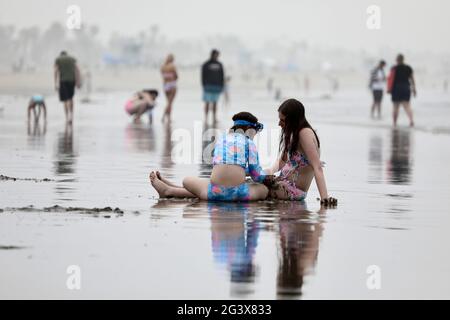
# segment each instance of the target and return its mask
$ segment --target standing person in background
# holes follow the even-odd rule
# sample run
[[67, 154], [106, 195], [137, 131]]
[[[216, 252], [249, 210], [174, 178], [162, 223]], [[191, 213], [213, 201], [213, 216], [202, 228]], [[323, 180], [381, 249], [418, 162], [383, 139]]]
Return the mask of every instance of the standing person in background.
[[403, 106], [409, 118], [411, 127], [415, 126], [414, 125], [413, 114], [410, 103], [411, 90], [415, 98], [416, 94], [416, 90], [415, 83], [413, 75], [413, 69], [408, 65], [404, 64], [404, 56], [401, 54], [399, 54], [396, 59], [397, 65], [391, 68], [391, 72], [389, 76], [388, 83], [388, 92], [390, 91], [392, 98], [394, 108], [393, 113], [393, 124], [395, 128], [397, 122], [400, 105], [404, 105]]
[[66, 51], [62, 51], [59, 56], [55, 61], [54, 70], [54, 76], [55, 88], [59, 93], [59, 97], [60, 101], [64, 103], [65, 112], [66, 118], [66, 123], [71, 124], [73, 120], [73, 98], [75, 90], [75, 86], [80, 89], [81, 85], [80, 72], [75, 59], [68, 55]]
[[215, 49], [212, 49], [210, 59], [202, 65], [201, 78], [203, 89], [203, 99], [205, 103], [205, 121], [207, 121], [208, 114], [210, 105], [212, 107], [213, 117], [213, 123], [217, 122], [216, 114], [217, 102], [220, 95], [223, 90], [225, 82], [224, 75], [224, 70], [222, 64], [218, 60], [219, 55], [219, 51]]
[[230, 102], [230, 86], [231, 76], [226, 76], [225, 79], [225, 83], [223, 91], [224, 95], [224, 102], [225, 106], [228, 106]]
[[171, 120], [171, 114], [172, 106], [177, 90], [177, 82], [178, 76], [176, 68], [174, 62], [174, 56], [171, 54], [169, 54], [161, 68], [161, 72], [163, 79], [163, 87], [166, 97], [167, 101], [167, 105], [165, 110], [163, 114], [162, 121], [166, 119], [169, 121]]
[[376, 112], [378, 115], [378, 119], [382, 118], [381, 117], [381, 107], [384, 85], [385, 87], [386, 78], [384, 70], [385, 64], [386, 64], [384, 60], [381, 60], [376, 68], [373, 69], [370, 76], [369, 87], [372, 91], [373, 97], [373, 102], [371, 110], [371, 117], [374, 118]]

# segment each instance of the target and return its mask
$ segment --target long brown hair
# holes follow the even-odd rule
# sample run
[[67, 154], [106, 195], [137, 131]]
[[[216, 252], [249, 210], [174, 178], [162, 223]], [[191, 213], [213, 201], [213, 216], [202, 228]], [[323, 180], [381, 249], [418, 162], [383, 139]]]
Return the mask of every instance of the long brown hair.
[[280, 139], [279, 147], [279, 151], [281, 152], [283, 160], [285, 160], [287, 155], [291, 155], [297, 150], [299, 143], [299, 134], [301, 130], [305, 128], [309, 128], [313, 131], [318, 143], [318, 147], [320, 148], [320, 142], [318, 137], [315, 131], [308, 122], [305, 117], [305, 109], [302, 103], [295, 99], [288, 99], [282, 103], [278, 109], [278, 112], [281, 112], [285, 117], [285, 125], [282, 131]]

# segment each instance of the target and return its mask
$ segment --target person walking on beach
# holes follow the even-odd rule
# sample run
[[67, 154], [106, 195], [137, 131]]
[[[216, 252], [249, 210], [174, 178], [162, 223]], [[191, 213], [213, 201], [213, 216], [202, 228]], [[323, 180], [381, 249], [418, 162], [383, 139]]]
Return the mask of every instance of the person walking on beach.
[[397, 65], [391, 68], [390, 74], [388, 78], [388, 90], [391, 94], [393, 103], [393, 123], [394, 127], [396, 126], [398, 117], [399, 111], [400, 106], [403, 105], [409, 119], [411, 128], [414, 126], [413, 114], [410, 103], [411, 91], [414, 97], [417, 95], [416, 90], [415, 83], [413, 75], [413, 69], [408, 65], [404, 64], [404, 56], [401, 54], [399, 54], [396, 59]]
[[73, 98], [75, 90], [75, 86], [80, 89], [81, 85], [80, 72], [75, 59], [69, 55], [68, 55], [66, 51], [62, 51], [59, 56], [55, 61], [54, 70], [54, 76], [55, 88], [59, 93], [59, 97], [60, 101], [64, 103], [65, 112], [66, 118], [67, 123], [71, 124], [73, 120]]
[[203, 88], [203, 100], [205, 103], [205, 121], [207, 121], [208, 114], [210, 105], [212, 107], [213, 119], [213, 123], [217, 122], [216, 113], [217, 102], [220, 95], [223, 90], [225, 82], [224, 75], [224, 70], [222, 64], [218, 60], [219, 55], [219, 51], [214, 48], [211, 52], [210, 59], [202, 65], [201, 74], [201, 80]]
[[372, 91], [373, 97], [373, 102], [371, 110], [371, 117], [374, 118], [376, 112], [378, 116], [378, 119], [381, 118], [381, 106], [383, 94], [383, 90], [385, 86], [386, 78], [384, 70], [385, 64], [386, 64], [384, 60], [381, 60], [377, 66], [377, 67], [372, 70], [370, 77], [369, 87]]
[[173, 103], [177, 90], [177, 82], [178, 76], [176, 68], [174, 62], [174, 56], [171, 54], [169, 54], [161, 68], [161, 72], [163, 79], [163, 87], [166, 97], [167, 101], [167, 105], [165, 110], [163, 114], [162, 121], [166, 119], [169, 121], [171, 120], [171, 112]]

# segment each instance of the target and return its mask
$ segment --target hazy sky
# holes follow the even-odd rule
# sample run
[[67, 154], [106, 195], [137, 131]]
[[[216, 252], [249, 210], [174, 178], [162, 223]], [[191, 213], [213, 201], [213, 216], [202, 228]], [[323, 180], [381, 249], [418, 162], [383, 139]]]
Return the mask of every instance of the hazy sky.
[[[0, 24], [12, 24], [18, 27], [37, 25], [44, 28], [54, 21], [59, 21], [65, 25], [68, 15], [65, 11], [70, 4], [78, 5], [81, 9], [81, 20], [88, 24], [97, 24], [101, 30], [101, 35], [104, 39], [111, 31], [117, 31], [123, 34], [132, 34], [144, 29], [148, 29], [152, 24], [158, 24], [162, 32], [171, 39], [219, 34], [234, 34], [253, 44], [260, 43], [266, 39], [274, 37], [289, 40], [305, 40], [310, 44], [330, 45], [359, 50], [363, 48], [372, 51], [387, 46], [402, 51], [415, 50], [430, 50], [436, 52], [450, 51], [450, 42], [448, 38], [450, 27], [450, 0], [262, 0], [118, 0], [112, 1], [98, 0], [0, 0]], [[373, 3], [381, 8], [381, 30], [369, 30], [366, 26], [368, 15], [365, 10]]]

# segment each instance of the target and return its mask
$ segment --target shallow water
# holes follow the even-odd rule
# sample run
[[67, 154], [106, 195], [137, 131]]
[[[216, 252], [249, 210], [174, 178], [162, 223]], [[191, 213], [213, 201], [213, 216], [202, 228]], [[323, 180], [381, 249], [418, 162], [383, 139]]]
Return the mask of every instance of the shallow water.
[[[330, 193], [340, 199], [338, 208], [321, 210], [316, 199], [318, 192], [313, 182], [306, 203], [264, 201], [250, 204], [217, 204], [186, 200], [160, 200], [148, 180], [150, 170], [159, 169], [165, 177], [179, 184], [186, 175], [208, 176], [211, 166], [202, 162], [202, 150], [211, 144], [211, 137], [230, 126], [229, 117], [243, 107], [256, 114], [266, 126], [257, 143], [263, 165], [268, 166], [276, 155], [278, 136], [276, 114], [277, 102], [270, 99], [265, 92], [234, 92], [231, 106], [220, 109], [218, 131], [202, 122], [202, 107], [198, 92], [180, 91], [175, 103], [174, 120], [171, 125], [160, 124], [163, 98], [155, 111], [154, 126], [132, 124], [121, 107], [129, 92], [96, 93], [91, 103], [75, 105], [76, 118], [72, 128], [65, 126], [63, 112], [55, 97], [48, 97], [49, 119], [47, 128], [31, 126], [28, 131], [25, 119], [27, 98], [19, 96], [0, 96], [0, 174], [18, 179], [0, 181], [0, 298], [59, 298], [242, 299], [333, 299], [450, 298], [450, 258], [448, 246], [450, 172], [447, 165], [450, 160], [448, 119], [450, 109], [449, 96], [426, 93], [414, 102], [417, 128], [409, 129], [403, 112], [397, 131], [390, 127], [390, 103], [385, 100], [383, 120], [371, 120], [368, 116], [370, 96], [360, 93], [344, 93], [327, 100], [312, 96], [304, 99], [308, 116], [320, 136], [327, 183]], [[81, 272], [81, 290], [69, 290], [66, 285], [70, 265], [79, 265]], [[378, 266], [380, 289], [370, 289], [371, 274], [367, 272], [372, 265]]]

